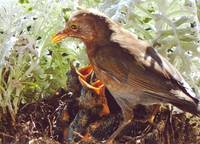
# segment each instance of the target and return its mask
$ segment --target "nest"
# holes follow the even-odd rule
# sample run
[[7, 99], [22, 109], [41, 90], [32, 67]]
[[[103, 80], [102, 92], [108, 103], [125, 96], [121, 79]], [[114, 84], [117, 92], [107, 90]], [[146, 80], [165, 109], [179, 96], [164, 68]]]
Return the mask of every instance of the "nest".
[[[102, 111], [102, 106], [97, 96], [93, 92], [83, 88], [79, 82], [75, 69], [72, 67], [68, 74], [67, 90], [61, 89], [57, 91], [55, 95], [30, 104], [22, 105], [17, 115], [15, 124], [11, 123], [11, 118], [9, 115], [3, 116], [0, 128], [1, 143], [15, 143], [48, 144], [69, 143], [89, 144], [104, 143], [109, 136], [116, 130], [122, 120], [122, 115], [121, 110], [108, 90], [106, 95], [110, 110], [110, 115], [101, 116], [98, 114]], [[147, 120], [155, 106], [146, 107], [139, 105], [133, 109], [134, 118], [130, 124], [126, 126], [116, 138], [115, 143], [140, 144], [196, 144], [200, 143], [200, 130], [199, 132], [200, 123], [198, 118], [185, 113], [175, 114], [167, 107], [162, 107], [154, 119], [153, 123], [149, 123]]]

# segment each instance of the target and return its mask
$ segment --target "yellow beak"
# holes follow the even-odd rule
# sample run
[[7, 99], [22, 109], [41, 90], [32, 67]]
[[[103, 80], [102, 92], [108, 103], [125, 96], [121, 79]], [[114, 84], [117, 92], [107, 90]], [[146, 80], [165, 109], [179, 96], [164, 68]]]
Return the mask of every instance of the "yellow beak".
[[60, 32], [53, 36], [51, 40], [53, 43], [58, 43], [59, 42], [68, 36], [69, 35], [65, 32], [64, 31]]

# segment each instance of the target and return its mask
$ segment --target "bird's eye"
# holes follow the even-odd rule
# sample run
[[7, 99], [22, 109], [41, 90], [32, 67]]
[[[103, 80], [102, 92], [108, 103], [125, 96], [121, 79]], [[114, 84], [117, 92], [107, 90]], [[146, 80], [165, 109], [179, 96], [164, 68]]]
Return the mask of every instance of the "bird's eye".
[[73, 30], [77, 30], [78, 28], [78, 26], [73, 24], [72, 26], [71, 24], [71, 29]]

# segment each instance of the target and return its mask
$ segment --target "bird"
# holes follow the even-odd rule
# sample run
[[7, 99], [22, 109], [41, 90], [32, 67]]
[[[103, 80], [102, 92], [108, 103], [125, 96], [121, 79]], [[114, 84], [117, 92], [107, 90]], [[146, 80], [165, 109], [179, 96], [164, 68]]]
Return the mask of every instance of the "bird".
[[199, 116], [200, 112], [199, 98], [177, 69], [165, 58], [158, 53], [153, 47], [153, 46], [144, 40], [139, 39], [136, 35], [124, 28], [119, 24], [101, 12], [93, 9], [84, 9], [73, 12], [68, 21], [66, 22], [64, 30], [56, 34], [52, 39], [53, 43], [59, 42], [67, 37], [72, 37], [80, 39], [85, 45], [89, 61], [98, 79], [102, 82], [112, 95], [120, 107], [123, 115], [123, 120], [117, 130], [112, 134], [108, 140], [108, 142], [112, 142], [120, 132], [134, 117], [132, 111], [133, 107], [139, 104], [147, 106], [155, 104], [171, 104], [186, 112]]
[[[93, 77], [92, 75], [93, 75], [94, 70], [92, 66], [93, 65], [89, 65], [84, 67], [79, 69], [80, 70], [76, 69], [76, 72], [78, 76], [78, 78], [83, 87], [89, 88], [87, 89], [94, 91], [98, 96], [99, 94], [99, 99], [101, 102], [102, 107], [102, 111], [98, 114], [101, 116], [104, 116], [110, 114], [110, 111], [106, 97], [106, 92], [105, 92], [106, 90], [105, 85], [99, 80], [92, 81]], [[98, 105], [98, 102], [97, 103]]]

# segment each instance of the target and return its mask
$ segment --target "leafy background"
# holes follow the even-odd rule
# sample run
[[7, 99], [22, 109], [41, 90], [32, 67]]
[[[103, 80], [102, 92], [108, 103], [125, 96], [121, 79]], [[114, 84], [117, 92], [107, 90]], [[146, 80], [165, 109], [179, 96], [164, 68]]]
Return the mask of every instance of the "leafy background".
[[194, 89], [197, 94], [200, 90], [200, 49], [199, 45], [200, 39], [200, 26], [199, 22], [200, 16], [200, 1], [196, 0], [108, 0], [29, 0], [8, 0], [6, 1], [0, 0], [0, 106], [3, 112], [10, 112], [14, 120], [20, 104], [35, 101], [39, 99], [50, 95], [61, 87], [65, 88], [67, 79], [66, 74], [72, 61], [79, 62], [81, 66], [87, 64], [88, 62], [83, 43], [77, 40], [72, 39], [68, 39], [59, 44], [55, 44], [51, 43], [51, 37], [58, 31], [63, 29], [65, 20], [67, 20], [71, 12], [75, 10], [79, 7], [86, 8], [94, 8], [100, 10], [127, 29], [135, 34], [140, 38], [145, 40], [150, 43], [179, 70]]

